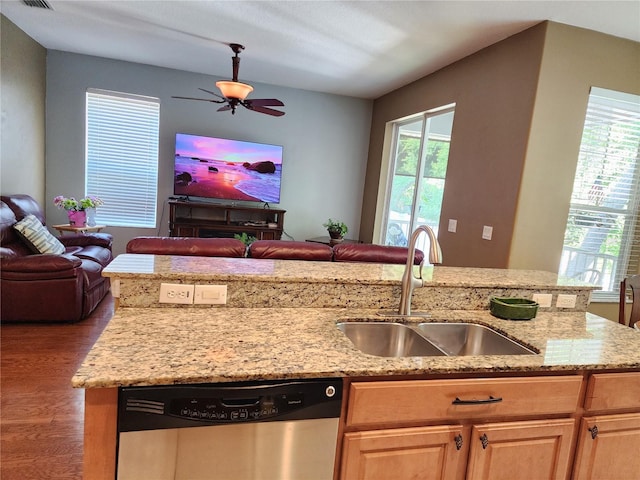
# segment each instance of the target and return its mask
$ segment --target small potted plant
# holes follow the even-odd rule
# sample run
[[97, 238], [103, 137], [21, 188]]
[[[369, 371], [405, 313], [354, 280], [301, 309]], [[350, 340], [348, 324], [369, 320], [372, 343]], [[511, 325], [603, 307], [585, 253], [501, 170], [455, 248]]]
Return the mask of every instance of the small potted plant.
[[331, 239], [332, 243], [338, 243], [342, 241], [344, 237], [344, 235], [348, 232], [348, 228], [346, 224], [340, 221], [335, 221], [330, 218], [323, 225], [327, 230]]
[[66, 197], [59, 195], [54, 198], [54, 205], [61, 209], [64, 209], [67, 213], [70, 225], [83, 227], [87, 225], [87, 214], [89, 214], [90, 218], [89, 226], [95, 226], [95, 209], [104, 203], [100, 198], [93, 196], [88, 196], [78, 200], [73, 197]]

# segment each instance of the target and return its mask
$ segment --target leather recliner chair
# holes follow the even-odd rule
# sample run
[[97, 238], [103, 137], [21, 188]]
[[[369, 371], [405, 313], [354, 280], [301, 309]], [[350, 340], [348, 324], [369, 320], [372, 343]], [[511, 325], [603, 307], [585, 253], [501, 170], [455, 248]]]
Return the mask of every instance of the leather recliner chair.
[[61, 254], [35, 254], [24, 239], [19, 236], [13, 226], [27, 215], [32, 214], [45, 225], [43, 210], [31, 196], [19, 195], [0, 196], [0, 321], [5, 322], [76, 322], [85, 318], [93, 311], [108, 292], [110, 287], [108, 278], [102, 276], [102, 271], [112, 259], [112, 235], [103, 233], [65, 235], [59, 238], [66, 251]]

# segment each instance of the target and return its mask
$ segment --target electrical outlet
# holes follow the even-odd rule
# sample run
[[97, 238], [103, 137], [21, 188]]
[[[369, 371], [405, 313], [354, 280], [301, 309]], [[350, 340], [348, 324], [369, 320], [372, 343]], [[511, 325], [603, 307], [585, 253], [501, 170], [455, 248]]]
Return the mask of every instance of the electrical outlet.
[[227, 285], [195, 285], [194, 304], [226, 304], [227, 298]]
[[557, 299], [556, 306], [559, 308], [575, 308], [577, 296], [569, 294], [558, 294]]
[[192, 304], [194, 295], [194, 285], [184, 284], [175, 284], [161, 283], [160, 288], [160, 296], [159, 301], [160, 303], [183, 304]]
[[546, 308], [550, 308], [552, 305], [552, 294], [534, 294], [532, 298], [532, 300], [538, 303], [539, 307]]
[[493, 239], [492, 238], [493, 227], [491, 226], [485, 226], [487, 225], [483, 226], [482, 239], [489, 240]]
[[457, 220], [455, 219], [449, 219], [448, 224], [448, 231], [452, 233], [456, 233], [457, 229]]

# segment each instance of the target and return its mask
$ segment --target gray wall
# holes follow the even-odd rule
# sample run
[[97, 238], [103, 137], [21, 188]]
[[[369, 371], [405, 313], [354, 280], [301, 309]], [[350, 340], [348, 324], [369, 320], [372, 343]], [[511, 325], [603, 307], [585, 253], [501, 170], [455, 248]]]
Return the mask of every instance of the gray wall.
[[[127, 240], [138, 235], [166, 235], [168, 231], [167, 198], [173, 194], [173, 158], [175, 133], [180, 132], [283, 145], [284, 149], [282, 195], [278, 207], [287, 210], [285, 217], [285, 231], [297, 240], [327, 234], [321, 224], [329, 217], [339, 218], [350, 226], [351, 232], [359, 231], [372, 108], [372, 101], [318, 93], [251, 82], [255, 89], [251, 96], [255, 98], [280, 98], [285, 104], [286, 116], [276, 118], [241, 109], [233, 116], [228, 112], [216, 112], [218, 105], [205, 102], [171, 99], [172, 95], [201, 97], [198, 87], [214, 90], [217, 77], [57, 51], [49, 51], [47, 60], [46, 163], [46, 198], [50, 199], [57, 195], [80, 195], [84, 194], [85, 96], [86, 88], [98, 88], [157, 97], [161, 100], [158, 203], [158, 229], [108, 228], [115, 238], [115, 253], [123, 253]], [[56, 209], [49, 200], [46, 204], [48, 224], [65, 222], [65, 213]]]
[[0, 82], [1, 139], [0, 150], [0, 190], [2, 194], [28, 193], [41, 203], [45, 201], [45, 94], [46, 50], [5, 17], [0, 14]]

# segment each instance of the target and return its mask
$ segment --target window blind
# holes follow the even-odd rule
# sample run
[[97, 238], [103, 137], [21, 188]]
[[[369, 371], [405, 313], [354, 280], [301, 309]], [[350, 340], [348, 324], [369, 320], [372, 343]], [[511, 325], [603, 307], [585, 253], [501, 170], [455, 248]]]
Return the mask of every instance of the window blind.
[[105, 202], [97, 211], [98, 223], [116, 226], [156, 228], [159, 127], [159, 99], [101, 90], [89, 89], [86, 95], [86, 189], [87, 195], [96, 195]]
[[603, 301], [617, 301], [620, 280], [630, 274], [638, 273], [640, 250], [638, 211], [640, 197], [640, 96], [593, 87], [590, 93], [571, 200], [560, 273], [600, 285], [603, 290], [594, 292], [593, 299]]

